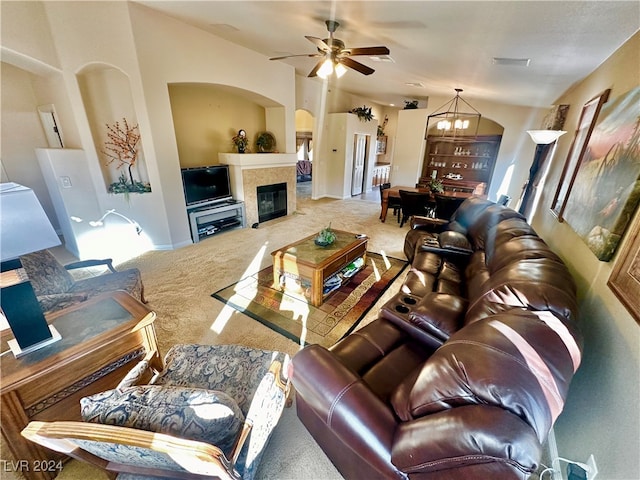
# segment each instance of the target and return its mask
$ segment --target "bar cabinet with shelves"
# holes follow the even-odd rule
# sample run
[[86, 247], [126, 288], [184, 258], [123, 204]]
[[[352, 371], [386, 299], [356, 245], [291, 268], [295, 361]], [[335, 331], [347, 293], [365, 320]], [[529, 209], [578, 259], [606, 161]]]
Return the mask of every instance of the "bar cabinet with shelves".
[[428, 135], [421, 181], [428, 181], [429, 177], [448, 181], [447, 183], [458, 181], [468, 184], [486, 184], [485, 191], [488, 191], [492, 178], [498, 151], [501, 139], [501, 135], [467, 136], [460, 136], [451, 138], [434, 135]]

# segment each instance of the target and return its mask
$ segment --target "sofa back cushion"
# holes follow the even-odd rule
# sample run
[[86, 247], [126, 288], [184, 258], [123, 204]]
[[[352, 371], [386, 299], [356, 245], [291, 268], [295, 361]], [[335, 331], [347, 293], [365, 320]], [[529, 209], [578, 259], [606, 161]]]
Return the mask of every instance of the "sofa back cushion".
[[494, 205], [494, 203], [481, 197], [473, 196], [464, 200], [450, 218], [450, 222], [446, 229], [466, 233], [470, 225], [474, 223], [477, 217], [486, 209], [492, 205]]
[[467, 325], [494, 314], [507, 311], [513, 308], [523, 308], [531, 310], [549, 310], [567, 321], [575, 319], [577, 314], [577, 305], [575, 285], [571, 276], [564, 265], [548, 258], [533, 258], [520, 260], [491, 274], [481, 287], [474, 291], [475, 297], [469, 297], [469, 304], [464, 323]]
[[551, 426], [562, 410], [570, 382], [580, 362], [582, 342], [579, 332], [568, 327], [548, 312], [537, 312], [515, 309], [510, 312], [499, 314], [467, 326], [456, 333], [433, 354], [418, 371], [408, 376], [392, 395], [391, 399], [394, 410], [404, 422], [438, 412], [467, 405], [491, 405], [506, 409], [526, 421], [535, 430], [540, 443], [544, 442]]
[[488, 232], [494, 227], [507, 219], [518, 218], [526, 220], [521, 214], [510, 208], [500, 205], [492, 204], [473, 220], [475, 221], [469, 225], [467, 235], [475, 249], [485, 250], [485, 244]]

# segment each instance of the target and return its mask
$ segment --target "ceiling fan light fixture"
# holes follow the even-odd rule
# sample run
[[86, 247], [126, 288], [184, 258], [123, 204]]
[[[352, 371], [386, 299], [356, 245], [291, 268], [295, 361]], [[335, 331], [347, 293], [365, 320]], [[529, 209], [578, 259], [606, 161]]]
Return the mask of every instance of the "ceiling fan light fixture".
[[337, 77], [340, 78], [347, 72], [347, 68], [343, 65], [340, 63], [339, 63], [335, 65], [335, 70], [334, 70]]
[[328, 58], [323, 62], [323, 63], [321, 67], [318, 69], [317, 74], [320, 78], [325, 79], [333, 73], [334, 69], [333, 63], [332, 59]]

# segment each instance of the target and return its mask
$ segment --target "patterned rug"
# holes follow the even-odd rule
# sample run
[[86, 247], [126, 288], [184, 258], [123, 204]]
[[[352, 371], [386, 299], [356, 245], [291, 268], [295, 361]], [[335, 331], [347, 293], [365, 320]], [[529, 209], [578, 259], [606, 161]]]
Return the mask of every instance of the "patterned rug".
[[271, 265], [255, 274], [212, 294], [213, 297], [262, 323], [277, 332], [301, 344], [319, 344], [326, 347], [330, 347], [354, 329], [360, 321], [407, 265], [405, 261], [371, 252], [367, 252], [367, 264], [344, 285], [330, 294], [319, 307], [314, 307], [308, 303], [303, 294], [284, 292], [271, 288], [273, 284], [273, 271]]

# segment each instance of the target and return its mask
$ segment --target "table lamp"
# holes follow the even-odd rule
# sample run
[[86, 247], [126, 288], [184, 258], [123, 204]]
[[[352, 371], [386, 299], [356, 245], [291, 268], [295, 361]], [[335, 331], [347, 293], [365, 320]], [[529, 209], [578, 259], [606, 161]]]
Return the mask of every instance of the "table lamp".
[[55, 246], [61, 243], [46, 215], [35, 194], [30, 188], [14, 183], [1, 183], [0, 191], [0, 307], [16, 339], [7, 342], [15, 356], [19, 357], [61, 339], [60, 335], [53, 326], [48, 325], [31, 284], [19, 258], [23, 255]]

